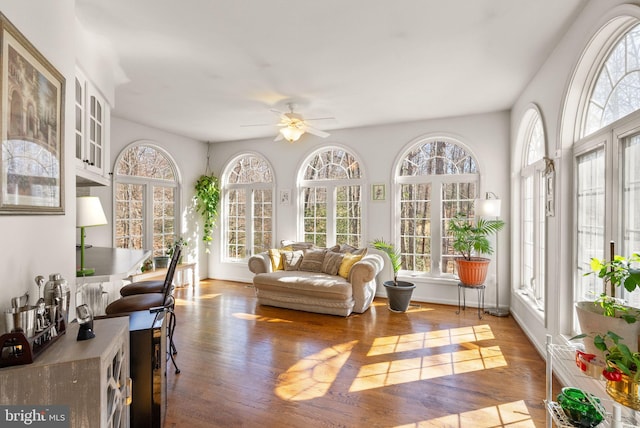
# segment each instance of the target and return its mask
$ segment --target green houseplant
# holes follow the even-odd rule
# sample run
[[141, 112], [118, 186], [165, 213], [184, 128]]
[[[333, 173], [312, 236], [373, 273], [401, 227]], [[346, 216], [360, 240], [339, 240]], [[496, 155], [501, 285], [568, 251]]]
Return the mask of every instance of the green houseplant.
[[498, 219], [492, 220], [480, 218], [475, 222], [463, 214], [458, 212], [449, 222], [448, 229], [453, 239], [453, 249], [461, 255], [456, 260], [456, 265], [458, 274], [460, 281], [466, 285], [482, 285], [485, 281], [490, 259], [479, 257], [480, 254], [493, 254], [493, 248], [488, 237], [495, 234], [503, 228], [505, 224], [502, 220]]
[[202, 215], [204, 223], [203, 226], [203, 240], [207, 245], [206, 252], [210, 251], [208, 247], [213, 238], [213, 229], [215, 226], [220, 198], [220, 192], [219, 181], [217, 177], [213, 175], [202, 175], [197, 181], [195, 185], [195, 190], [196, 210]]
[[395, 245], [380, 238], [372, 241], [370, 245], [374, 248], [387, 254], [391, 262], [391, 266], [393, 270], [393, 280], [383, 282], [386, 291], [389, 304], [389, 309], [394, 312], [405, 312], [409, 307], [413, 291], [416, 287], [415, 284], [405, 281], [398, 281], [397, 276], [402, 264], [402, 259], [400, 251], [395, 246]]
[[606, 391], [614, 400], [624, 405], [632, 408], [636, 410], [640, 410], [640, 353], [636, 351], [632, 351], [627, 345], [622, 342], [624, 338], [609, 330], [606, 334], [595, 336], [593, 341], [596, 348], [603, 352], [606, 364], [602, 374], [607, 381]]
[[[596, 258], [592, 258], [590, 262], [591, 271], [584, 275], [595, 275], [603, 280], [603, 292], [593, 301], [582, 301], [576, 302], [576, 312], [582, 333], [603, 337], [604, 332], [613, 332], [619, 336], [627, 338], [627, 346], [634, 351], [638, 350], [638, 336], [640, 332], [640, 325], [637, 321], [640, 316], [640, 310], [625, 305], [623, 300], [615, 297], [615, 289], [622, 286], [630, 292], [640, 288], [640, 271], [631, 266], [640, 262], [640, 255], [635, 253], [628, 257], [614, 254], [613, 243], [611, 248], [612, 258], [608, 261]], [[599, 354], [603, 351], [594, 343], [587, 340], [584, 344], [586, 350], [591, 353]]]

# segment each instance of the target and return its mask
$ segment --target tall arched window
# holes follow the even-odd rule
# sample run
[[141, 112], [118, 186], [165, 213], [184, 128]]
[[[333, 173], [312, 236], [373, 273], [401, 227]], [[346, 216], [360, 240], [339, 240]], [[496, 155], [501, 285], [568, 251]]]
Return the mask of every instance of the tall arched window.
[[531, 108], [525, 114], [521, 126], [519, 137], [524, 140], [524, 156], [521, 169], [521, 238], [520, 289], [531, 298], [530, 302], [540, 311], [544, 311], [545, 287], [545, 224], [546, 220], [545, 207], [545, 199], [546, 195], [544, 174], [546, 169], [545, 154], [545, 137], [543, 125], [539, 112], [535, 108]]
[[116, 248], [144, 249], [152, 248], [154, 256], [164, 255], [166, 251], [176, 239], [179, 232], [178, 214], [180, 210], [179, 203], [179, 177], [175, 163], [164, 150], [148, 142], [133, 144], [124, 149], [117, 158], [115, 166], [114, 199], [115, 237]]
[[232, 160], [223, 173], [223, 182], [224, 226], [225, 246], [224, 251], [226, 259], [230, 261], [242, 261], [250, 256], [267, 250], [272, 247], [273, 233], [273, 175], [272, 168], [262, 156], [255, 154], [243, 154]]
[[479, 173], [476, 160], [460, 143], [450, 138], [425, 138], [414, 144], [402, 157], [396, 169], [396, 193], [399, 198], [399, 214], [398, 229], [400, 248], [402, 256], [402, 269], [410, 271], [429, 273], [433, 275], [453, 274], [455, 269], [454, 254], [451, 238], [448, 234], [448, 222], [456, 214], [460, 212], [474, 218], [474, 202], [478, 191]]
[[328, 147], [313, 153], [303, 164], [298, 179], [302, 223], [301, 228], [304, 235], [304, 241], [312, 242], [321, 247], [325, 247], [329, 244], [344, 243], [357, 247], [362, 246], [362, 195], [363, 175], [360, 164], [354, 155], [342, 148], [336, 147]]
[[[590, 271], [589, 262], [592, 257], [609, 258], [609, 242], [616, 242], [615, 253], [627, 255], [640, 250], [640, 175], [636, 172], [640, 159], [640, 79], [640, 25], [626, 16], [611, 20], [598, 34], [613, 34], [609, 40], [595, 39], [587, 49], [587, 55], [594, 51], [609, 53], [598, 63], [597, 71], [585, 85], [588, 91], [587, 102], [582, 107], [584, 119], [574, 146], [576, 176], [576, 275], [574, 300], [593, 300], [603, 291], [602, 282], [595, 275], [583, 276]], [[640, 307], [640, 292], [628, 293], [623, 289], [618, 289], [619, 297], [626, 298], [632, 306]], [[583, 68], [591, 68], [592, 64], [581, 64], [575, 73], [580, 74]]]

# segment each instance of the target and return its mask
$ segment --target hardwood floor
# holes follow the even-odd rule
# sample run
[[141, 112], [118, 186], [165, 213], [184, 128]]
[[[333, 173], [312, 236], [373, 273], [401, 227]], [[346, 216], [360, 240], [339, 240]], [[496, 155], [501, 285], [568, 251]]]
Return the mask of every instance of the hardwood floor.
[[257, 305], [253, 288], [248, 284], [213, 280], [201, 281], [194, 291], [187, 288], [176, 290], [177, 327], [175, 337], [178, 350], [177, 361], [182, 372], [176, 375], [168, 365], [168, 405], [165, 427], [474, 427], [544, 427], [545, 364], [512, 317], [498, 318], [487, 315], [480, 321], [474, 307], [456, 315], [456, 307], [423, 303], [403, 314], [393, 313], [386, 308], [386, 299], [377, 299], [366, 313], [344, 317], [316, 314]]

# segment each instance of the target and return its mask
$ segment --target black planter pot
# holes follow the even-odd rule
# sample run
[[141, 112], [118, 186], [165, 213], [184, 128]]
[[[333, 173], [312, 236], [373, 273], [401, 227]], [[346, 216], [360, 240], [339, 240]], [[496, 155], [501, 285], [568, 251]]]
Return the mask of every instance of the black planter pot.
[[386, 290], [388, 299], [389, 307], [390, 310], [396, 312], [404, 312], [408, 309], [411, 299], [413, 291], [416, 286], [412, 283], [404, 281], [398, 281], [397, 285], [392, 281], [385, 281], [383, 284]]

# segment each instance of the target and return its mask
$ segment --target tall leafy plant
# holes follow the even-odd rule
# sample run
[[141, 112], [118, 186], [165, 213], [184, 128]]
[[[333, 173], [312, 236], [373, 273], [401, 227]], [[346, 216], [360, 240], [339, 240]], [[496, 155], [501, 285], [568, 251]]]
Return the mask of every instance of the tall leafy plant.
[[397, 276], [400, 269], [402, 265], [401, 254], [392, 243], [386, 242], [384, 239], [378, 238], [372, 241], [371, 246], [386, 253], [389, 256], [394, 273], [394, 285], [398, 286], [397, 285]]
[[475, 224], [470, 219], [459, 213], [452, 218], [449, 223], [449, 230], [452, 234], [453, 238], [453, 249], [457, 252], [461, 254], [464, 259], [471, 260], [472, 254], [493, 254], [493, 248], [487, 237], [494, 234], [503, 229], [505, 222], [499, 219], [491, 220], [479, 218]]
[[208, 246], [213, 239], [213, 229], [215, 226], [220, 198], [220, 192], [219, 181], [217, 177], [213, 175], [203, 175], [196, 181], [195, 188], [196, 210], [202, 215], [204, 223], [203, 240]]

